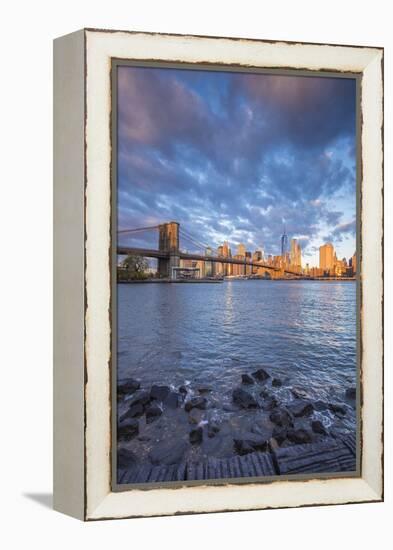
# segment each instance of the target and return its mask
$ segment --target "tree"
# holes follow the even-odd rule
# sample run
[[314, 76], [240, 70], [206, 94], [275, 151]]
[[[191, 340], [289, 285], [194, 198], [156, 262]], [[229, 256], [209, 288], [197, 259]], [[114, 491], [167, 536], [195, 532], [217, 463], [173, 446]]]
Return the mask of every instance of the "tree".
[[146, 272], [149, 266], [148, 261], [144, 257], [136, 255], [128, 255], [121, 264], [127, 275], [127, 278], [134, 279], [143, 279], [147, 277], [147, 273]]

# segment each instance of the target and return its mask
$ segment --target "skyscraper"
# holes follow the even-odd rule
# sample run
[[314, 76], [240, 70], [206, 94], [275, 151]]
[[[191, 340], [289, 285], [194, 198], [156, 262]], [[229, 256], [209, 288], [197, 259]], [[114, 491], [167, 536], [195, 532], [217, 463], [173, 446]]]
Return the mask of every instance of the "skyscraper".
[[285, 228], [284, 227], [284, 232], [282, 236], [281, 237], [281, 253], [282, 257], [286, 257], [285, 256], [288, 252], [288, 236], [287, 236]]
[[330, 270], [334, 268], [334, 263], [335, 253], [333, 245], [330, 243], [326, 243], [319, 248], [319, 267], [324, 270]]
[[301, 248], [296, 238], [292, 238], [294, 239], [291, 239], [290, 260], [290, 264], [294, 267], [301, 268], [302, 261], [301, 256]]

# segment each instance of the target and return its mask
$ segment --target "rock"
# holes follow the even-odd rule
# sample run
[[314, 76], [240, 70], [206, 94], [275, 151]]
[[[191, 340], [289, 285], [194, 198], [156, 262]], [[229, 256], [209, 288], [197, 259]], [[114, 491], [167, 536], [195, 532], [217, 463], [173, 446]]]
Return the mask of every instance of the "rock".
[[137, 437], [137, 440], [143, 442], [147, 442], [151, 440], [152, 439], [148, 436], [144, 436], [142, 435]]
[[140, 388], [140, 382], [137, 380], [133, 378], [126, 378], [128, 379], [119, 380], [117, 386], [117, 393], [120, 395], [125, 395], [134, 393], [134, 392]]
[[323, 435], [327, 435], [327, 432], [322, 422], [318, 420], [314, 420], [311, 424], [312, 430], [314, 432]]
[[187, 395], [188, 391], [186, 387], [187, 386], [182, 385], [178, 387], [179, 394], [180, 392], [183, 396]]
[[280, 447], [287, 437], [287, 430], [284, 428], [275, 427], [273, 430], [272, 435], [272, 436], [277, 442]]
[[153, 403], [148, 406], [145, 411], [146, 417], [146, 423], [149, 424], [160, 417], [161, 416], [163, 411], [162, 410], [160, 406], [155, 403]]
[[207, 433], [209, 438], [213, 438], [220, 430], [220, 426], [215, 422], [214, 423], [213, 421], [208, 424], [208, 429]]
[[281, 379], [277, 378], [273, 378], [272, 381], [272, 386], [276, 387], [280, 387], [282, 386], [282, 382]]
[[263, 439], [254, 438], [256, 439], [234, 439], [234, 447], [236, 452], [240, 455], [244, 455], [253, 452], [257, 451], [266, 452], [269, 447], [269, 442]]
[[305, 416], [311, 414], [314, 410], [314, 408], [311, 402], [304, 400], [300, 400], [300, 399], [289, 405], [287, 407], [291, 414], [296, 417], [300, 417]]
[[195, 396], [197, 397], [193, 397], [187, 401], [186, 400], [185, 407], [186, 412], [189, 412], [191, 409], [196, 408], [203, 410], [207, 408], [207, 402], [206, 398], [199, 396]]
[[261, 392], [260, 391], [260, 396], [266, 399], [267, 398], [271, 395], [269, 393], [267, 389], [268, 388], [263, 388]]
[[280, 446], [277, 440], [273, 437], [271, 437], [268, 442], [269, 447], [269, 451], [272, 452], [273, 452], [279, 448]]
[[271, 412], [269, 417], [271, 421], [275, 424], [280, 427], [292, 427], [293, 423], [292, 418], [288, 411], [284, 409], [279, 409], [272, 412]]
[[254, 378], [260, 382], [263, 382], [267, 380], [270, 376], [263, 368], [259, 368], [258, 370], [253, 373], [252, 373]]
[[164, 400], [164, 404], [170, 408], [173, 409], [179, 408], [182, 402], [183, 402], [183, 398], [182, 394], [175, 392], [170, 392]]
[[122, 448], [117, 451], [117, 464], [118, 468], [125, 469], [137, 463], [137, 458], [135, 454], [131, 451], [127, 449]]
[[199, 386], [197, 387], [197, 391], [201, 394], [205, 394], [211, 392], [212, 390], [213, 389], [209, 386], [205, 385], [201, 386]]
[[317, 411], [320, 411], [328, 409], [328, 404], [325, 402], [321, 400], [318, 400], [313, 402], [314, 409]]
[[202, 410], [194, 408], [189, 412], [188, 420], [190, 424], [199, 424], [203, 418], [204, 414]]
[[127, 418], [131, 418], [140, 417], [142, 416], [144, 412], [144, 408], [142, 404], [138, 402], [139, 403], [133, 404], [132, 404], [126, 412], [120, 417], [120, 421], [122, 421]]
[[170, 391], [170, 387], [165, 385], [154, 385], [151, 387], [150, 394], [150, 398], [155, 400], [164, 401], [165, 399], [168, 395]]
[[117, 433], [119, 439], [130, 440], [134, 437], [139, 434], [139, 424], [137, 419], [131, 418], [127, 418], [118, 424]]
[[191, 430], [189, 434], [189, 439], [191, 444], [199, 444], [202, 442], [203, 438], [203, 431], [202, 427], [198, 427], [196, 428]]
[[254, 379], [248, 374], [242, 374], [242, 383], [245, 384], [249, 385], [254, 384]]
[[150, 461], [155, 465], [168, 465], [177, 464], [181, 462], [183, 458], [185, 452], [188, 446], [185, 441], [170, 441], [166, 440], [157, 444], [152, 450], [149, 455]]
[[291, 429], [287, 431], [287, 439], [292, 442], [298, 444], [304, 444], [312, 442], [312, 437], [310, 433], [306, 430], [304, 429]]
[[328, 406], [330, 411], [339, 416], [343, 416], [345, 415], [347, 411], [345, 406], [337, 403], [329, 403], [329, 405]]
[[274, 397], [268, 397], [264, 402], [262, 405], [262, 409], [266, 411], [270, 411], [272, 410], [278, 406], [278, 402], [276, 398]]
[[242, 408], [246, 409], [253, 408], [258, 408], [258, 404], [254, 397], [250, 393], [245, 390], [241, 388], [238, 388], [233, 391], [232, 396], [233, 402]]
[[309, 398], [309, 395], [307, 391], [303, 388], [298, 387], [294, 387], [290, 390], [291, 392], [295, 398], [301, 399], [305, 399]]
[[349, 387], [351, 388], [347, 388], [345, 392], [346, 397], [350, 399], [356, 399], [356, 387]]
[[142, 404], [140, 405], [144, 406], [150, 402], [150, 394], [148, 391], [144, 390], [137, 390], [131, 398], [126, 401], [129, 405], [130, 407], [137, 404]]

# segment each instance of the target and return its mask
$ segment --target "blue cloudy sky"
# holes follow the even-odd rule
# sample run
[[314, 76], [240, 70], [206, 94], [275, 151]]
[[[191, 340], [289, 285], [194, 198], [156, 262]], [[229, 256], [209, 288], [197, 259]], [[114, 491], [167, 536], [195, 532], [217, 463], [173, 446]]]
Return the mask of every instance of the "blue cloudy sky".
[[[274, 75], [133, 67], [118, 67], [118, 229], [148, 226], [174, 220], [200, 241], [215, 247], [228, 239], [233, 251], [240, 242], [250, 250], [262, 247], [265, 253], [278, 254], [280, 250], [280, 238], [284, 225], [289, 236], [301, 239], [304, 263], [318, 265], [318, 247], [325, 242], [332, 241], [339, 257], [350, 257], [355, 250], [356, 127], [356, 85], [354, 79]], [[140, 235], [127, 243], [136, 246], [155, 244], [156, 237]]]

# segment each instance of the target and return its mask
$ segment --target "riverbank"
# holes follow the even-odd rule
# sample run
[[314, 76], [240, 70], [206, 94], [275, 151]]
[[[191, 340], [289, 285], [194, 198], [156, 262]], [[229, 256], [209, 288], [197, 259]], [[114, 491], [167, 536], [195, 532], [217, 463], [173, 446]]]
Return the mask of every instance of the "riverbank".
[[301, 473], [325, 473], [354, 471], [356, 467], [355, 430], [349, 430], [344, 420], [356, 408], [356, 390], [353, 386], [343, 387], [341, 398], [330, 401], [314, 399], [306, 387], [293, 384], [289, 378], [283, 379], [274, 376], [264, 366], [252, 371], [244, 371], [226, 399], [215, 392], [211, 386], [198, 383], [186, 382], [181, 386], [157, 384], [145, 385], [131, 377], [118, 382], [118, 483], [135, 483], [268, 476]]

